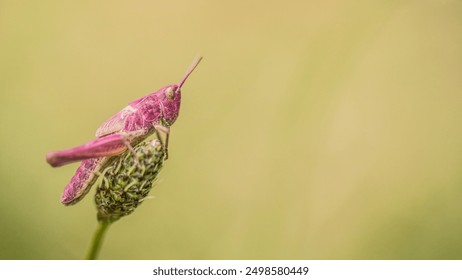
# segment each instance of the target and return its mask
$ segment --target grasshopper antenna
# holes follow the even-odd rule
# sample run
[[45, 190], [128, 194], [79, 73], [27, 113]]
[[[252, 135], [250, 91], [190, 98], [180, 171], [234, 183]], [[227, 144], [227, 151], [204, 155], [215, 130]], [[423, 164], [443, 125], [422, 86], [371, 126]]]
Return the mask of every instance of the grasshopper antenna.
[[182, 86], [189, 76], [194, 70], [200, 62], [202, 60], [202, 56], [200, 55], [198, 55], [193, 61], [193, 62], [189, 68], [186, 73], [178, 84], [178, 89], [181, 89]]

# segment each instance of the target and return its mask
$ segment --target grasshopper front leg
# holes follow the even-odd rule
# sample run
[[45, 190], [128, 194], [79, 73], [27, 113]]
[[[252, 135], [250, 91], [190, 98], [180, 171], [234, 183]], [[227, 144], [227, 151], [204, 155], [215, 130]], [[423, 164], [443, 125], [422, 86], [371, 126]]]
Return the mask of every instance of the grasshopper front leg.
[[156, 131], [157, 139], [158, 137], [160, 141], [162, 141], [158, 132], [161, 131], [165, 134], [165, 144], [163, 145], [164, 149], [165, 156], [164, 160], [167, 160], [168, 158], [168, 147], [169, 139], [170, 129], [171, 128], [160, 125], [154, 125], [154, 127]]

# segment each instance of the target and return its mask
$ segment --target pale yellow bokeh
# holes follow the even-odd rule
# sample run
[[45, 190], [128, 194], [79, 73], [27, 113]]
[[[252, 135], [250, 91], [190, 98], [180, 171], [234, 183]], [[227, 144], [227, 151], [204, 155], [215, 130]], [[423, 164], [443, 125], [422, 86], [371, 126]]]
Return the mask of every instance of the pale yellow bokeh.
[[458, 259], [462, 258], [462, 47], [462, 2], [458, 1], [134, 1], [3, 1], [0, 5], [0, 91], [2, 136], [0, 140], [0, 259], [79, 259], [84, 257], [96, 225], [93, 191], [79, 204], [66, 208], [59, 203], [61, 192], [77, 168], [76, 164], [56, 169], [47, 165], [44, 159], [46, 151], [71, 147], [94, 138], [94, 133], [101, 123], [133, 100], [166, 85], [178, 82], [196, 54], [201, 53], [205, 58], [184, 86], [180, 116], [171, 130], [170, 157], [150, 198], [131, 215], [119, 221], [109, 229], [100, 257], [104, 259]]

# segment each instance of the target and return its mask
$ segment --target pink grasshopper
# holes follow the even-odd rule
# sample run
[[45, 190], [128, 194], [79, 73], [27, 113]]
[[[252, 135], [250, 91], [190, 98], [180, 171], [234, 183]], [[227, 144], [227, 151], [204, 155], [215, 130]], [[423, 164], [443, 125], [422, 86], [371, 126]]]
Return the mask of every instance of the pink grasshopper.
[[78, 161], [83, 161], [62, 194], [61, 201], [64, 205], [71, 205], [81, 200], [88, 192], [99, 176], [99, 171], [108, 164], [113, 156], [119, 155], [128, 149], [133, 151], [132, 146], [139, 143], [155, 132], [162, 131], [165, 135], [165, 153], [167, 158], [168, 141], [170, 131], [169, 127], [174, 123], [178, 116], [181, 102], [181, 87], [199, 63], [203, 57], [198, 57], [193, 63], [179, 83], [164, 87], [153, 93], [147, 95], [132, 102], [100, 126], [96, 132], [98, 138], [80, 146], [60, 151], [47, 152], [46, 159], [51, 166], [56, 167]]

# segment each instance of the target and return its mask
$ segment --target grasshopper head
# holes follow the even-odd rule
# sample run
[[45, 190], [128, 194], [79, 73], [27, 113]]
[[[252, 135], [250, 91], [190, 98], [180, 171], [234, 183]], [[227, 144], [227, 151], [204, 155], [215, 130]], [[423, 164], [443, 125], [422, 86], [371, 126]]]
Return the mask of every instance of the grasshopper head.
[[178, 84], [172, 85], [165, 87], [161, 90], [161, 94], [160, 98], [163, 117], [163, 121], [165, 121], [168, 126], [172, 125], [178, 117], [180, 107], [181, 99], [181, 88], [189, 76], [193, 71], [202, 59], [203, 58], [199, 56], [194, 60], [192, 64]]
[[177, 85], [169, 85], [171, 86], [164, 87], [161, 91], [160, 99], [163, 121], [169, 126], [173, 124], [178, 116], [181, 102], [181, 88]]
[[165, 88], [164, 93], [165, 98], [169, 99], [170, 100], [174, 100], [176, 97], [176, 95], [180, 95], [181, 97], [181, 88], [176, 85], [172, 85]]

